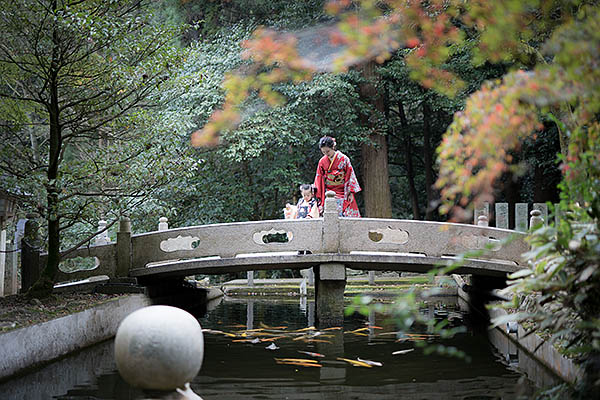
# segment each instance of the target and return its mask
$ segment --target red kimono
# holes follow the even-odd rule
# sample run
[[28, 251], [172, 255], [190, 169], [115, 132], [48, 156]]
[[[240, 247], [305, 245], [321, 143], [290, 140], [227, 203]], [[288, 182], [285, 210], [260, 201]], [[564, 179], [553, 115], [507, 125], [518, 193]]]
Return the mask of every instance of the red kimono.
[[361, 217], [357, 205], [354, 194], [349, 202], [348, 199], [350, 193], [358, 193], [361, 189], [352, 166], [348, 157], [339, 151], [336, 151], [334, 159], [330, 160], [327, 156], [323, 156], [318, 163], [314, 184], [317, 191], [316, 196], [320, 201], [321, 208], [324, 204], [325, 200], [325, 194], [327, 190], [333, 190], [336, 194], [336, 198], [341, 207], [337, 206], [343, 217]]

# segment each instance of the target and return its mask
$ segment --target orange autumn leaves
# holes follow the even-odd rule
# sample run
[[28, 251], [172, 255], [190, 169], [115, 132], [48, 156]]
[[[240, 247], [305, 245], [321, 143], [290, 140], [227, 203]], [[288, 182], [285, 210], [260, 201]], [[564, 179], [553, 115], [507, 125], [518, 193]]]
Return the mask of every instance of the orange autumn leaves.
[[480, 203], [493, 200], [494, 183], [501, 175], [509, 170], [512, 159], [510, 151], [518, 148], [522, 140], [527, 137], [535, 136], [535, 132], [544, 128], [539, 119], [541, 108], [562, 101], [563, 94], [575, 91], [574, 85], [556, 86], [553, 77], [543, 71], [529, 72], [519, 71], [507, 75], [501, 83], [490, 83], [469, 97], [464, 110], [456, 114], [453, 122], [448, 129], [438, 150], [438, 155], [442, 161], [436, 186], [440, 189], [443, 203], [441, 212], [451, 212], [457, 220], [462, 218], [464, 209], [471, 202]]
[[222, 108], [214, 112], [205, 126], [192, 134], [192, 146], [210, 146], [218, 144], [220, 131], [235, 128], [241, 122], [240, 111], [245, 100], [255, 94], [271, 106], [281, 104], [285, 99], [273, 89], [276, 84], [286, 82], [299, 82], [311, 79], [314, 73], [325, 70], [339, 72], [373, 59], [381, 63], [390, 57], [391, 53], [402, 47], [414, 50], [407, 56], [407, 62], [413, 70], [413, 77], [427, 87], [435, 87], [447, 94], [453, 94], [462, 87], [462, 81], [452, 73], [441, 68], [450, 53], [449, 45], [456, 43], [461, 39], [460, 31], [451, 23], [452, 13], [447, 12], [452, 3], [444, 0], [431, 0], [425, 3], [420, 0], [396, 1], [388, 2], [389, 11], [382, 10], [380, 3], [372, 0], [360, 1], [360, 12], [354, 12], [350, 1], [330, 1], [325, 9], [338, 18], [337, 24], [331, 29], [314, 28], [323, 33], [331, 46], [340, 50], [332, 64], [325, 68], [317, 66], [298, 55], [297, 38], [291, 33], [280, 33], [264, 28], [256, 29], [251, 39], [241, 44], [245, 49], [244, 58], [253, 61], [249, 66], [227, 75], [223, 84], [226, 95]]

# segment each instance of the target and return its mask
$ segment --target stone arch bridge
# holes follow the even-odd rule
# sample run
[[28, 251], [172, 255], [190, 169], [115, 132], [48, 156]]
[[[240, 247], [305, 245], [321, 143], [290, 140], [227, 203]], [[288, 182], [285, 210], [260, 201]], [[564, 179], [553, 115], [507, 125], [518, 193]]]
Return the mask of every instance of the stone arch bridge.
[[426, 272], [436, 265], [450, 265], [461, 259], [461, 265], [453, 273], [501, 278], [522, 268], [521, 254], [529, 249], [522, 232], [476, 225], [405, 220], [364, 218], [338, 218], [332, 191], [326, 197], [324, 216], [316, 219], [259, 221], [217, 224], [178, 228], [132, 235], [129, 220], [122, 220], [117, 235], [117, 242], [80, 248], [65, 258], [94, 257], [96, 267], [90, 270], [59, 273], [59, 281], [69, 281], [103, 274], [110, 278], [123, 277], [135, 277], [143, 283], [198, 274], [221, 274], [231, 272], [278, 269], [303, 269], [315, 267], [315, 281], [317, 296], [327, 293], [341, 293], [342, 299], [346, 280], [345, 269]]

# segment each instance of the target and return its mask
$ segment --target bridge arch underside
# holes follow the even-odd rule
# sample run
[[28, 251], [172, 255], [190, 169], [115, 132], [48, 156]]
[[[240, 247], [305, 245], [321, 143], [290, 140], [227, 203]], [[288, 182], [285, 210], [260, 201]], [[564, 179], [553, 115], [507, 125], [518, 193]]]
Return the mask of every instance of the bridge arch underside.
[[[458, 261], [457, 257], [431, 257], [423, 255], [407, 254], [328, 254], [268, 255], [228, 258], [209, 258], [165, 261], [152, 263], [144, 267], [130, 270], [130, 276], [144, 280], [154, 280], [187, 276], [199, 274], [222, 274], [247, 271], [289, 269], [304, 269], [330, 263], [337, 263], [342, 264], [351, 269], [362, 270], [379, 270], [405, 272], [425, 273], [437, 266], [449, 266]], [[478, 276], [503, 277], [522, 268], [515, 263], [498, 260], [464, 259], [461, 266], [451, 271], [456, 274], [470, 274]]]

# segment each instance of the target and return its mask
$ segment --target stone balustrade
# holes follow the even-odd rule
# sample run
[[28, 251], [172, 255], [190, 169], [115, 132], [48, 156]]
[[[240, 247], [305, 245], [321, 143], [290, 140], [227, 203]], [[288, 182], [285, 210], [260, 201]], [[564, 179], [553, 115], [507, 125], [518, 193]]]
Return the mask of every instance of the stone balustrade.
[[[111, 278], [131, 275], [131, 271], [177, 261], [194, 260], [219, 260], [261, 256], [261, 264], [254, 269], [267, 268], [263, 258], [285, 255], [297, 259], [279, 268], [298, 268], [306, 258], [305, 253], [314, 256], [334, 254], [342, 256], [352, 264], [352, 255], [362, 263], [362, 269], [369, 269], [369, 257], [381, 260], [380, 254], [405, 255], [412, 260], [419, 256], [442, 259], [451, 258], [466, 252], [478, 251], [473, 266], [481, 267], [483, 260], [491, 263], [510, 264], [519, 269], [521, 254], [529, 249], [524, 240], [525, 234], [518, 231], [527, 228], [529, 221], [523, 219], [523, 212], [527, 213], [527, 204], [517, 204], [515, 210], [517, 231], [505, 229], [508, 225], [508, 205], [504, 203], [495, 204], [495, 222], [497, 227], [489, 227], [490, 213], [489, 203], [475, 211], [476, 225], [423, 221], [365, 218], [338, 218], [334, 197], [330, 194], [325, 203], [325, 212], [323, 218], [292, 220], [274, 220], [215, 224], [169, 229], [166, 217], [160, 218], [157, 231], [132, 235], [129, 219], [125, 218], [121, 221], [116, 243], [106, 243], [109, 237], [105, 235], [93, 245], [81, 248], [65, 256], [63, 260], [78, 258], [94, 258], [94, 267], [88, 270], [71, 272], [61, 271], [57, 280], [63, 281], [87, 278], [93, 275], [105, 275]], [[544, 205], [534, 204], [534, 209], [539, 210], [539, 216], [547, 222], [547, 210]], [[236, 270], [251, 270], [251, 260]], [[212, 267], [206, 273], [218, 273], [219, 267]], [[40, 264], [45, 263], [45, 255], [41, 255]], [[276, 269], [271, 264], [268, 269]], [[374, 265], [373, 269], [383, 269]]]

